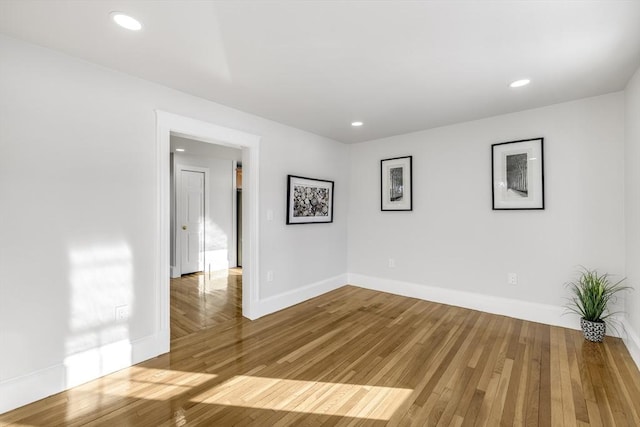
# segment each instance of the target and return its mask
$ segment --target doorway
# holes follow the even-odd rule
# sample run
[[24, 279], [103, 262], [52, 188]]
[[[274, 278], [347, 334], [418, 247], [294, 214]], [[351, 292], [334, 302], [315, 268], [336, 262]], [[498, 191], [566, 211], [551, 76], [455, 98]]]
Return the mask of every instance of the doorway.
[[172, 194], [171, 201], [171, 218], [172, 278], [170, 282], [170, 324], [172, 341], [231, 320], [237, 320], [241, 317], [242, 269], [237, 267], [237, 250], [238, 234], [237, 228], [243, 220], [237, 217], [237, 189], [242, 187], [237, 172], [237, 164], [241, 162], [242, 151], [236, 148], [203, 142], [172, 135], [170, 141], [172, 170], [171, 177]]
[[168, 352], [170, 348], [170, 285], [169, 281], [170, 255], [170, 137], [174, 135], [199, 141], [242, 149], [243, 183], [242, 201], [243, 209], [243, 230], [242, 259], [243, 269], [242, 292], [242, 315], [250, 319], [259, 318], [258, 301], [258, 247], [258, 204], [259, 136], [198, 120], [161, 111], [156, 111], [157, 121], [157, 159], [159, 183], [158, 205], [159, 217], [158, 221], [159, 249], [157, 260], [157, 280], [159, 284], [157, 296], [158, 317], [157, 354]]
[[238, 192], [237, 165], [241, 163], [242, 151], [236, 148], [204, 142], [172, 135], [170, 140], [171, 156], [171, 277], [176, 278], [182, 275], [199, 271], [213, 272], [239, 266], [237, 250], [238, 244], [241, 240], [237, 229], [243, 220], [237, 216], [237, 204]]

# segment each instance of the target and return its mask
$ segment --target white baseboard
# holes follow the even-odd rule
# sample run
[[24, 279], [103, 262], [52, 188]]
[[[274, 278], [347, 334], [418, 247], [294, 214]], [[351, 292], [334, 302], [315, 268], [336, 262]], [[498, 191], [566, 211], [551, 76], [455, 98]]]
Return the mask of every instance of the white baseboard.
[[637, 331], [634, 330], [626, 319], [623, 319], [622, 322], [624, 329], [623, 340], [631, 356], [640, 371], [640, 337]]
[[256, 305], [255, 318], [261, 317], [294, 305], [323, 294], [341, 287], [347, 284], [347, 274], [343, 274], [287, 292], [262, 299], [259, 299]]
[[63, 363], [19, 377], [13, 378], [0, 382], [0, 414], [60, 392], [149, 359], [163, 353], [159, 335], [154, 335], [131, 342], [125, 341], [110, 344], [67, 357]]
[[[574, 317], [563, 315], [564, 311], [562, 307], [454, 290], [356, 274], [342, 274], [295, 290], [258, 300], [255, 314], [259, 317], [281, 310], [349, 284], [368, 289], [462, 307], [515, 318], [578, 330], [578, 323]], [[69, 357], [64, 363], [20, 377], [10, 379], [0, 382], [0, 414], [149, 359], [168, 351], [169, 344], [166, 340], [167, 333], [159, 333], [130, 343], [126, 342], [115, 343], [77, 355]], [[623, 319], [623, 339], [635, 363], [640, 368], [640, 339], [637, 332]], [[100, 366], [95, 370], [87, 372], [86, 366]]]
[[[14, 409], [128, 367], [169, 351], [169, 343], [166, 338], [170, 335], [165, 331], [161, 331], [157, 334], [132, 342], [125, 341], [111, 344], [68, 357], [63, 363], [22, 376], [0, 381], [0, 414]], [[292, 291], [259, 300], [257, 306], [256, 317], [260, 317], [283, 309], [341, 287], [347, 283], [347, 274], [342, 274]]]
[[[393, 280], [377, 278], [358, 274], [348, 274], [348, 283], [359, 287], [461, 307], [502, 315], [519, 319], [572, 329], [579, 329], [579, 323], [575, 316], [564, 316], [565, 311], [564, 307], [528, 302], [519, 300], [448, 289]], [[640, 368], [640, 339], [638, 334], [625, 319], [618, 319], [622, 325], [621, 331], [609, 327], [606, 333], [621, 337], [636, 365]]]
[[66, 389], [66, 380], [64, 365], [57, 365], [52, 367], [40, 370], [21, 377], [11, 379], [0, 382], [0, 414], [57, 393]]
[[180, 270], [178, 266], [170, 266], [170, 277], [173, 278], [177, 278], [181, 277]]
[[573, 316], [564, 316], [565, 311], [563, 307], [536, 303], [519, 300], [430, 286], [413, 283], [373, 277], [357, 274], [348, 274], [349, 284], [370, 289], [410, 297], [471, 309], [541, 323], [573, 329], [579, 329], [579, 323]]

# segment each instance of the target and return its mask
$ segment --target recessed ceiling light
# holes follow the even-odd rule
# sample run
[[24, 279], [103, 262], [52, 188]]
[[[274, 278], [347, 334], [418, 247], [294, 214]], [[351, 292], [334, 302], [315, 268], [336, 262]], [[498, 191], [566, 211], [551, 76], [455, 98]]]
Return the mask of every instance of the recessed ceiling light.
[[175, 151], [182, 152], [183, 152], [186, 150], [182, 148], [176, 148]]
[[121, 12], [111, 12], [110, 15], [115, 22], [122, 27], [134, 31], [139, 31], [142, 27], [140, 22], [134, 18]]
[[530, 82], [530, 80], [528, 79], [520, 79], [522, 80], [517, 80], [511, 83], [509, 87], [516, 88], [528, 85]]
[[355, 121], [350, 124], [354, 127], [359, 127], [363, 125], [363, 122], [359, 121]]

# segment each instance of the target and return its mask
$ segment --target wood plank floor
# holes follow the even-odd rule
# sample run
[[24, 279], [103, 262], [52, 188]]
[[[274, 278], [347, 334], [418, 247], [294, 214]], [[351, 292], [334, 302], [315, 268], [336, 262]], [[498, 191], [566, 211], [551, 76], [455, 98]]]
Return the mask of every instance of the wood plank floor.
[[[172, 311], [172, 322], [179, 322], [170, 353], [0, 416], [0, 425], [49, 426], [57, 425], [152, 426], [326, 426], [330, 425], [399, 426], [640, 426], [640, 374], [620, 340], [607, 337], [604, 344], [586, 343], [580, 332], [346, 286], [322, 296], [252, 322], [239, 317], [238, 294], [219, 306], [232, 311], [209, 318], [203, 313], [190, 313], [189, 304], [196, 310], [218, 304], [185, 289], [172, 290], [172, 297], [182, 300]], [[176, 286], [189, 282], [199, 287], [197, 276], [172, 283]], [[239, 287], [238, 276], [232, 280]]]
[[171, 341], [177, 339], [206, 328], [231, 320], [241, 319], [242, 315], [242, 300], [241, 296], [242, 276], [242, 269], [235, 268], [227, 271], [208, 273], [200, 273], [185, 275], [177, 279], [172, 279], [170, 290]]

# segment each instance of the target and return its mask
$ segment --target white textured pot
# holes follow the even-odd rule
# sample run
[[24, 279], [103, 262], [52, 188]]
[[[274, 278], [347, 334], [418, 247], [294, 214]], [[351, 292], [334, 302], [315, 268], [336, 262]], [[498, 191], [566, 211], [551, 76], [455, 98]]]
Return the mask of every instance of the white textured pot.
[[604, 338], [606, 331], [606, 326], [605, 322], [601, 321], [597, 322], [591, 321], [581, 318], [581, 327], [583, 332], [584, 338], [590, 341], [595, 342], [602, 342]]

